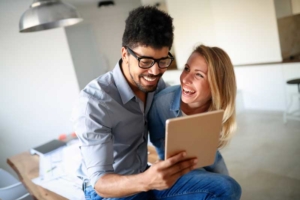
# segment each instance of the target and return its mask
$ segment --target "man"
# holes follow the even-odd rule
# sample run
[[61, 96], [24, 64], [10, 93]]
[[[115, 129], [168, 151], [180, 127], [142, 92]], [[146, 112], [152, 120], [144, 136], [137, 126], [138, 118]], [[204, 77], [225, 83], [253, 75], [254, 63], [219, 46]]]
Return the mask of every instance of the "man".
[[81, 151], [83, 159], [83, 166], [88, 177], [83, 189], [87, 199], [103, 199], [109, 198], [126, 200], [133, 199], [158, 199], [162, 198], [175, 199], [202, 199], [210, 197], [228, 199], [238, 199], [240, 194], [240, 187], [231, 177], [214, 174], [208, 174], [202, 170], [193, 170], [198, 160], [185, 158], [185, 152], [180, 153], [164, 161], [159, 162], [149, 167], [147, 163], [147, 137], [148, 133], [147, 120], [147, 114], [150, 108], [154, 94], [164, 88], [165, 84], [160, 78], [174, 59], [169, 52], [173, 41], [173, 31], [172, 18], [168, 15], [153, 7], [139, 7], [131, 12], [126, 21], [126, 25], [123, 37], [121, 53], [122, 59], [118, 62], [113, 70], [101, 76], [90, 83], [81, 92], [79, 102], [76, 108], [74, 117], [75, 131], [81, 143]]

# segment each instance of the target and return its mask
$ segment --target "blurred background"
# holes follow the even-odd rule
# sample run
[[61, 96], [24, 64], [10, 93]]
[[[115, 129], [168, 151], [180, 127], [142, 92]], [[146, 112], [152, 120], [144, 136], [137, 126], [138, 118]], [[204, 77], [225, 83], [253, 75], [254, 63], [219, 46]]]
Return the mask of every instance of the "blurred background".
[[70, 120], [72, 107], [78, 96], [79, 92], [91, 80], [112, 69], [120, 58], [122, 36], [129, 11], [142, 5], [154, 5], [167, 12], [174, 18], [175, 38], [171, 52], [175, 56], [176, 62], [162, 77], [171, 85], [178, 84], [181, 71], [189, 55], [198, 44], [217, 46], [225, 50], [231, 58], [235, 68], [238, 89], [237, 106], [238, 131], [229, 146], [222, 150], [231, 175], [241, 184], [243, 191], [242, 199], [300, 199], [300, 117], [289, 114], [300, 110], [300, 99], [297, 84], [286, 84], [289, 79], [300, 79], [300, 0], [178, 0], [113, 0], [114, 5], [100, 6], [100, 0], [66, 0], [64, 2], [74, 5], [84, 21], [72, 26], [28, 33], [20, 33], [18, 25], [22, 15], [31, 4], [33, 0], [0, 0], [0, 167], [14, 174], [6, 162], [7, 158], [58, 137], [60, 133], [69, 133], [73, 132]]

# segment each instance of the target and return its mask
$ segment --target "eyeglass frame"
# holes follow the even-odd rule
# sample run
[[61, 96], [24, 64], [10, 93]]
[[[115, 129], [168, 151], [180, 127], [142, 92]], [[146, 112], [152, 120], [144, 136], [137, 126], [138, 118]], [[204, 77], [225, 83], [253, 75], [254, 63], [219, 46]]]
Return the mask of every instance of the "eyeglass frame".
[[[142, 57], [137, 56], [135, 52], [127, 46], [124, 46], [127, 50], [129, 53], [130, 54], [138, 60], [138, 66], [143, 69], [149, 69], [156, 63], [157, 63], [159, 68], [162, 69], [167, 69], [172, 63], [174, 59], [173, 55], [169, 52], [168, 51], [168, 56], [169, 56], [171, 57], [166, 57], [158, 59], [155, 59], [151, 57], [145, 56], [140, 56]], [[141, 67], [140, 64], [140, 60], [144, 58], [149, 59], [150, 59], [154, 61], [152, 65], [149, 67]], [[171, 60], [170, 64], [166, 67], [162, 68], [161, 66], [160, 68], [159, 61], [166, 59], [168, 58], [171, 59]]]

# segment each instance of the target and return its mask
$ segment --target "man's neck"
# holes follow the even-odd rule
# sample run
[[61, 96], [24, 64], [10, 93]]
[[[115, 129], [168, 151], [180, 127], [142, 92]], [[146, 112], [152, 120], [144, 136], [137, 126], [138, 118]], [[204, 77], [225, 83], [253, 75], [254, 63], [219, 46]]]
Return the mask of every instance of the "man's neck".
[[134, 92], [137, 97], [144, 103], [144, 108], [146, 106], [147, 94], [148, 93], [145, 93], [138, 89], [139, 91]]

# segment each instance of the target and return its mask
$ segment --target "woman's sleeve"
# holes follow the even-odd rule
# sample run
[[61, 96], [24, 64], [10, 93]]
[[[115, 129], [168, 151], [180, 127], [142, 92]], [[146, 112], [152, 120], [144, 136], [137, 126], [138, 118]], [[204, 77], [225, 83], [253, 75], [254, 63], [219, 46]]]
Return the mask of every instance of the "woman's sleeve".
[[163, 105], [161, 104], [160, 104], [159, 100], [155, 99], [149, 112], [148, 117], [148, 128], [150, 136], [150, 140], [151, 142], [155, 147], [159, 157], [159, 159], [164, 160], [165, 146], [165, 122], [166, 120], [160, 112], [162, 112], [162, 109], [159, 109], [159, 105]]

